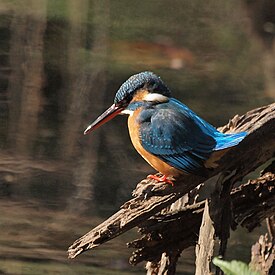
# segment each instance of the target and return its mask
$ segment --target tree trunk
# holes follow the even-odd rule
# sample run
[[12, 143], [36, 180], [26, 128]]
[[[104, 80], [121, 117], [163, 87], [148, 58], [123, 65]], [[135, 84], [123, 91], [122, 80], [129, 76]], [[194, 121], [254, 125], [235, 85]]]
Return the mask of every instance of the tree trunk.
[[11, 74], [10, 78], [8, 92], [10, 100], [9, 127], [9, 139], [11, 142], [10, 146], [15, 148], [17, 153], [25, 155], [30, 155], [33, 149], [34, 143], [37, 137], [38, 131], [38, 126], [39, 114], [42, 102], [42, 95], [41, 90], [43, 86], [44, 76], [44, 70], [43, 51], [44, 43], [43, 39], [46, 23], [46, 0], [29, 0], [24, 2], [24, 5], [20, 5], [15, 8], [13, 21], [11, 27], [11, 34], [12, 32], [10, 54]]

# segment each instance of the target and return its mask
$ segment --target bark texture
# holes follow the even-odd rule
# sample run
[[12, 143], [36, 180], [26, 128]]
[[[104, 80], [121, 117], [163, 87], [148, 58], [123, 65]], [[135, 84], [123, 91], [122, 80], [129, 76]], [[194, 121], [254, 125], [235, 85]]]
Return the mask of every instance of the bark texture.
[[[157, 183], [149, 179], [142, 180], [133, 192], [133, 198], [121, 206], [120, 210], [104, 222], [74, 242], [69, 248], [69, 258], [73, 258], [87, 250], [95, 247], [127, 231], [136, 226], [140, 227], [141, 238], [131, 242], [127, 246], [137, 248], [130, 259], [131, 264], [147, 261], [147, 274], [174, 274], [177, 260], [182, 250], [197, 243], [205, 204], [205, 198], [209, 198], [209, 212], [210, 217], [213, 222], [214, 229], [221, 242], [219, 254], [224, 254], [229, 236], [230, 228], [235, 228], [239, 224], [251, 230], [264, 219], [271, 216], [275, 211], [274, 188], [275, 176], [274, 165], [269, 165], [258, 179], [251, 180], [237, 188], [233, 188], [237, 182], [273, 157], [275, 150], [275, 103], [251, 111], [241, 116], [236, 116], [225, 126], [219, 129], [224, 132], [248, 131], [248, 135], [243, 142], [228, 152], [219, 162], [219, 167], [209, 172], [206, 178], [191, 175], [177, 180], [174, 187], [166, 184]], [[209, 265], [211, 258], [211, 252], [207, 260]]]

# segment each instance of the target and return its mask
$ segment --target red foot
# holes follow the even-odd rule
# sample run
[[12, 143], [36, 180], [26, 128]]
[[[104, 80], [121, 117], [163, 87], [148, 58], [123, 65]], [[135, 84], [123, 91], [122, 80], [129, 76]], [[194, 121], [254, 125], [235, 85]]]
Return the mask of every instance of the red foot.
[[147, 178], [153, 179], [157, 181], [158, 182], [165, 182], [172, 185], [173, 186], [174, 186], [174, 182], [168, 179], [169, 178], [165, 175], [160, 176], [156, 175], [148, 175]]

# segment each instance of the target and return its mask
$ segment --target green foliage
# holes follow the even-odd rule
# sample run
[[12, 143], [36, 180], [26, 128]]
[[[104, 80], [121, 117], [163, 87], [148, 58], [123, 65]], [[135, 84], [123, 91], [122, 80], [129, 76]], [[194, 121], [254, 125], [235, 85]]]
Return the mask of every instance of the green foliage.
[[217, 266], [220, 267], [223, 272], [227, 275], [260, 275], [259, 273], [251, 270], [248, 265], [243, 262], [234, 260], [232, 261], [231, 262], [222, 260], [216, 257], [216, 258], [213, 259], [213, 263]]

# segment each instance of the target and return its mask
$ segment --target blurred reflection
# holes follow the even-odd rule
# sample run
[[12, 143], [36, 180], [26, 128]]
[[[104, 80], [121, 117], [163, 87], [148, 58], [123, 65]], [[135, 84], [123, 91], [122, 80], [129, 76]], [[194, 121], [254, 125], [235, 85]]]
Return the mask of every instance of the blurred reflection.
[[[66, 250], [72, 241], [100, 222], [105, 217], [116, 211], [121, 203], [130, 198], [132, 189], [138, 181], [151, 172], [151, 168], [138, 156], [129, 141], [125, 118], [119, 117], [94, 134], [85, 137], [81, 134], [90, 121], [107, 106], [111, 104], [116, 89], [131, 75], [140, 71], [151, 70], [159, 74], [172, 90], [174, 96], [184, 102], [206, 119], [218, 126], [234, 115], [273, 101], [275, 96], [275, 71], [274, 20], [275, 8], [270, 1], [245, 1], [246, 6], [238, 1], [177, 1], [147, 1], [141, 5], [138, 1], [80, 0], [59, 1], [47, 0], [27, 0], [21, 1], [1, 0], [0, 5], [0, 99], [0, 231], [0, 274], [51, 274], [68, 272], [74, 274], [144, 274], [143, 267], [129, 267], [127, 263], [128, 250], [123, 246], [135, 233], [130, 233], [93, 252], [80, 257], [70, 266], [66, 259]], [[179, 268], [179, 274], [193, 274], [193, 253], [187, 252]], [[247, 260], [249, 250], [241, 251], [239, 259]]]

